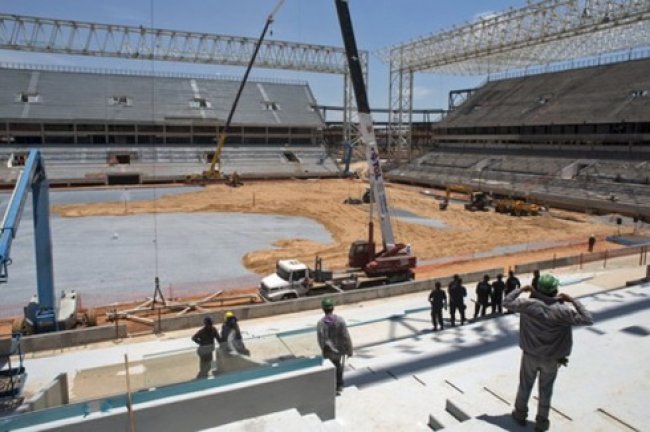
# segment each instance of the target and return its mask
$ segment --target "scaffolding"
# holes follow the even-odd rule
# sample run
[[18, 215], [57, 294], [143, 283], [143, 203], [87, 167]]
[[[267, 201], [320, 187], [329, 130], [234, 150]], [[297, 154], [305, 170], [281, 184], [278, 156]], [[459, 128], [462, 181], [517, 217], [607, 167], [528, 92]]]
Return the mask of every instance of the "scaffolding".
[[415, 72], [430, 72], [463, 75], [486, 75], [545, 64], [635, 49], [650, 45], [650, 0], [545, 0], [529, 4], [524, 7], [482, 17], [471, 23], [383, 49], [379, 54], [390, 67], [389, 91], [391, 114], [389, 120], [390, 146], [396, 149], [407, 147], [410, 155], [410, 127], [412, 120], [413, 98], [413, 76]]
[[[0, 49], [11, 50], [100, 57], [109, 57], [138, 60], [179, 62], [235, 66], [247, 66], [259, 38], [255, 38], [135, 26], [131, 26], [7, 14], [0, 14]], [[356, 131], [352, 125], [354, 106], [350, 88], [345, 50], [341, 47], [272, 40], [264, 40], [261, 45], [255, 64], [255, 68], [277, 69], [343, 75], [343, 104], [345, 108], [343, 116], [347, 140], [351, 140]], [[368, 74], [368, 51], [358, 51], [363, 71]]]

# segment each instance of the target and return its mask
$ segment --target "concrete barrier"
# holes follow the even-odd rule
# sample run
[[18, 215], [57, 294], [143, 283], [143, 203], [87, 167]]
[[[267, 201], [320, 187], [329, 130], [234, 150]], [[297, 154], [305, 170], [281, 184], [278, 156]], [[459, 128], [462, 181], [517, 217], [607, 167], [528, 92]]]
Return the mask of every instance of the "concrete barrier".
[[[76, 346], [84, 345], [96, 342], [114, 339], [116, 338], [116, 332], [114, 324], [105, 326], [91, 327], [27, 336], [21, 338], [21, 347], [24, 353], [53, 349], [61, 349]], [[119, 324], [117, 331], [119, 339], [127, 337], [127, 329], [126, 324]]]
[[544, 270], [582, 264], [590, 262], [601, 261], [607, 259], [623, 257], [643, 253], [642, 246], [633, 246], [622, 248], [570, 256], [515, 265], [514, 270], [515, 273], [530, 273], [535, 270]]
[[24, 403], [24, 405], [18, 410], [21, 412], [35, 411], [64, 405], [69, 403], [69, 397], [67, 375], [66, 373], [61, 373], [47, 386]]
[[[138, 392], [134, 394], [133, 417], [138, 430], [155, 431], [187, 431], [202, 430], [241, 420], [296, 408], [301, 415], [316, 414], [323, 422], [335, 418], [335, 369], [326, 361], [322, 366], [311, 367], [279, 375], [211, 388], [145, 402], [137, 403]], [[109, 412], [93, 412], [88, 415], [73, 417], [63, 421], [56, 421], [55, 412], [49, 418], [45, 412], [40, 418], [25, 419], [25, 423], [31, 420], [31, 426], [36, 422], [38, 430], [54, 430], [62, 432], [84, 432], [90, 430], [97, 432], [110, 432], [128, 429], [129, 417], [125, 407], [111, 409]], [[197, 385], [188, 382], [186, 386]]]
[[[444, 287], [451, 281], [452, 275], [434, 279], [361, 289], [327, 295], [340, 305], [360, 302], [412, 293], [432, 290], [435, 282], [439, 280]], [[238, 307], [231, 309], [240, 320], [253, 319], [282, 314], [293, 313], [308, 310], [316, 310], [320, 309], [323, 296], [316, 296], [292, 300]], [[180, 317], [161, 318], [160, 327], [162, 331], [172, 331], [201, 326], [204, 317], [209, 316], [218, 322], [223, 320], [224, 311], [217, 311], [208, 313], [191, 315]], [[472, 272], [459, 274], [465, 283], [475, 282], [481, 280], [484, 274], [496, 275], [503, 272], [503, 268], [499, 267]]]

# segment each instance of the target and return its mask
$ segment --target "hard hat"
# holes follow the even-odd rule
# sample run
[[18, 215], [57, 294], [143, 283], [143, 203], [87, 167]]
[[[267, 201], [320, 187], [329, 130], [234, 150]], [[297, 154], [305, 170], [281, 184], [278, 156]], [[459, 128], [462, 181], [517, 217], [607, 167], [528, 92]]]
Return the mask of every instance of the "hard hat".
[[555, 295], [557, 291], [559, 284], [559, 280], [551, 274], [546, 274], [541, 276], [538, 282], [538, 290], [543, 294], [551, 296]]
[[332, 309], [334, 306], [334, 301], [330, 298], [327, 298], [323, 299], [321, 304], [323, 309]]
[[227, 311], [225, 314], [225, 318], [228, 319], [234, 317], [234, 315], [232, 311]]

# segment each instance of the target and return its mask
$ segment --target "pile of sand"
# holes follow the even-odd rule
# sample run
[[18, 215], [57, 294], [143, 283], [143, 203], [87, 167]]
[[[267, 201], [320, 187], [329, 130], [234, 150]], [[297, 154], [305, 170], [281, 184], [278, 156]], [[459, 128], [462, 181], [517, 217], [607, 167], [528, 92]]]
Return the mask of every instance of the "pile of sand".
[[[221, 185], [210, 186], [201, 191], [162, 197], [154, 203], [147, 201], [132, 202], [128, 208], [128, 214], [155, 212], [244, 212], [308, 217], [321, 223], [332, 235], [334, 242], [328, 245], [297, 238], [288, 238], [273, 244], [277, 249], [260, 250], [249, 253], [243, 259], [244, 265], [252, 271], [263, 274], [273, 271], [277, 259], [296, 258], [311, 264], [316, 256], [322, 257], [324, 265], [329, 268], [342, 268], [346, 266], [349, 245], [355, 240], [367, 238], [368, 205], [349, 205], [342, 203], [347, 197], [360, 198], [368, 185], [362, 180], [331, 179], [327, 180], [301, 180], [262, 182], [250, 182], [236, 189]], [[440, 211], [436, 200], [420, 193], [421, 188], [398, 185], [387, 185], [387, 191], [390, 207], [407, 211], [422, 217], [437, 219], [446, 225], [446, 229], [438, 229], [418, 224], [408, 223], [393, 217], [393, 227], [396, 241], [410, 244], [420, 260], [463, 255], [487, 251], [498, 247], [522, 243], [586, 238], [593, 233], [598, 236], [615, 233], [615, 227], [593, 223], [578, 213], [570, 218], [559, 218], [549, 215], [517, 218], [492, 212], [470, 212], [464, 209], [462, 204], [452, 202], [447, 211]], [[65, 217], [77, 217], [107, 215], [125, 215], [124, 203], [107, 203], [63, 205], [53, 208], [56, 213]], [[380, 239], [379, 224], [375, 223], [375, 238]]]

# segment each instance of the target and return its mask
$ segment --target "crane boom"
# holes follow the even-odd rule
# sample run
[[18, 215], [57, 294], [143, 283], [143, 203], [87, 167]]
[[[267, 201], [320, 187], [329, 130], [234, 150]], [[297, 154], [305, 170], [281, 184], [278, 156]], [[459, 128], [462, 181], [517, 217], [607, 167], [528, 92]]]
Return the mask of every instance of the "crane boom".
[[218, 177], [218, 173], [215, 166], [220, 163], [220, 159], [223, 147], [227, 138], [229, 128], [240, 98], [246, 83], [249, 75], [267, 31], [270, 25], [274, 20], [274, 16], [281, 7], [285, 0], [280, 0], [276, 6], [268, 16], [264, 27], [256, 45], [244, 75], [237, 92], [221, 134], [220, 134], [217, 147], [211, 161], [211, 165], [209, 170], [205, 175], [210, 178]]
[[49, 182], [46, 176], [43, 160], [40, 151], [31, 149], [23, 169], [20, 174], [3, 219], [0, 236], [0, 282], [6, 282], [8, 277], [8, 266], [11, 262], [10, 253], [13, 240], [16, 235], [28, 194], [32, 191], [34, 235], [36, 260], [38, 301], [40, 309], [39, 314], [39, 319], [53, 323], [56, 319], [56, 302], [54, 285], [51, 235], [49, 219]]
[[70, 329], [76, 325], [79, 306], [79, 296], [73, 291], [63, 291], [59, 300], [55, 296], [53, 258], [49, 211], [49, 182], [46, 175], [43, 157], [39, 150], [32, 149], [18, 178], [3, 219], [0, 234], [0, 284], [8, 281], [8, 266], [11, 262], [10, 253], [13, 240], [16, 236], [28, 195], [31, 190], [32, 197], [37, 293], [24, 309], [25, 316], [23, 328], [27, 333]]
[[347, 0], [335, 0], [337, 11], [350, 72], [350, 76], [356, 99], [361, 137], [366, 147], [366, 156], [368, 164], [370, 180], [378, 213], [384, 246], [390, 250], [395, 243], [390, 217], [382, 170], [374, 130], [364, 79], [353, 29]]

